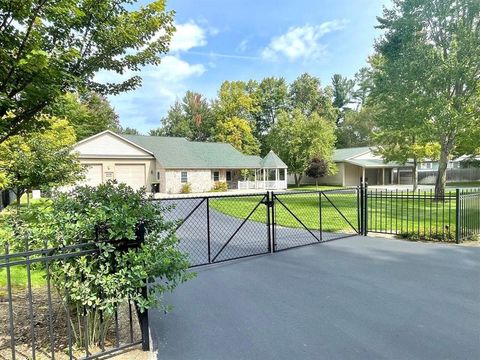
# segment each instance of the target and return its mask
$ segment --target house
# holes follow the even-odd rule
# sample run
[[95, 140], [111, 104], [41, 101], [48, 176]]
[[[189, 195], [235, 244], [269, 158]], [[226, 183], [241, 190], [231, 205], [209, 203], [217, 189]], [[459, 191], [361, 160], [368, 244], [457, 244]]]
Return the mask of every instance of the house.
[[[367, 179], [368, 183], [372, 185], [407, 184], [411, 184], [411, 173], [412, 165], [408, 164], [402, 165], [395, 162], [385, 162], [382, 157], [374, 154], [374, 148], [366, 147], [356, 147], [352, 148], [336, 149], [333, 155], [333, 160], [337, 168], [336, 174], [319, 178], [318, 183], [325, 185], [352, 186], [360, 185], [360, 178]], [[315, 180], [307, 177], [302, 180], [302, 183], [307, 184], [315, 183]]]
[[188, 183], [192, 192], [203, 192], [210, 191], [216, 182], [225, 182], [229, 189], [285, 189], [287, 185], [287, 165], [272, 151], [265, 157], [244, 155], [229, 144], [189, 141], [184, 138], [131, 135], [120, 135], [108, 130], [78, 142], [73, 149], [78, 152], [80, 161], [87, 168], [86, 177], [83, 183], [94, 186], [115, 179], [121, 183], [125, 183], [136, 189], [146, 187], [147, 191], [166, 193], [180, 193], [184, 185]]

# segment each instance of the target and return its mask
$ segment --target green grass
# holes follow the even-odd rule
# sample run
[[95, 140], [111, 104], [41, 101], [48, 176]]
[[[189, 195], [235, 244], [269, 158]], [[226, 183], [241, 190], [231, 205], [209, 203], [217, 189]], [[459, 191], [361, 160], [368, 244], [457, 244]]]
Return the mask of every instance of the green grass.
[[[437, 202], [429, 199], [426, 193], [420, 193], [420, 202], [417, 195], [414, 201], [411, 197], [402, 199], [398, 198], [378, 199], [369, 198], [369, 229], [381, 232], [393, 232], [410, 237], [411, 233], [419, 233], [421, 238], [444, 239], [443, 233], [450, 234], [449, 241], [455, 234], [455, 201]], [[277, 194], [277, 199], [275, 207], [277, 224], [285, 227], [302, 228], [303, 226], [286, 208], [290, 210], [305, 226], [312, 230], [319, 230], [320, 223], [319, 195], [315, 193], [297, 194]], [[322, 230], [328, 232], [354, 232], [352, 226], [358, 228], [357, 195], [349, 192], [325, 192], [321, 199], [322, 205]], [[210, 205], [218, 211], [244, 220], [262, 198], [262, 196], [254, 196], [252, 197], [224, 198], [210, 199]], [[266, 210], [264, 205], [260, 205], [252, 215], [250, 220], [266, 223]]]
[[297, 187], [298, 186], [292, 185], [288, 185], [288, 190], [295, 191], [305, 191], [328, 190], [332, 190], [344, 188], [342, 186], [324, 185], [319, 185], [318, 187], [314, 185], [301, 185]]
[[447, 183], [447, 187], [467, 187], [469, 188], [480, 187], [480, 181], [474, 181], [466, 182], [468, 181], [463, 181], [461, 182], [449, 182]]
[[[11, 283], [13, 288], [27, 288], [28, 282], [26, 266], [12, 266], [10, 269]], [[45, 271], [41, 269], [31, 269], [31, 281], [32, 287], [42, 287], [46, 286]], [[0, 286], [1, 290], [6, 289], [7, 283], [7, 273], [5, 267], [0, 270]]]

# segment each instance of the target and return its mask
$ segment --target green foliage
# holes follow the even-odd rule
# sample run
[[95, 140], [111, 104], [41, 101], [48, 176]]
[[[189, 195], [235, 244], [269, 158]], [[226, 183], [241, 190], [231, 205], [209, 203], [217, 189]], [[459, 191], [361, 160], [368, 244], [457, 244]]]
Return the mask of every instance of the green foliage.
[[181, 188], [180, 193], [185, 194], [191, 193], [191, 185], [190, 183], [187, 183], [183, 184]]
[[216, 182], [215, 182], [213, 186], [211, 191], [214, 192], [224, 192], [228, 190], [228, 185], [226, 182], [218, 181]]
[[[160, 55], [167, 52], [170, 39], [174, 30], [173, 21], [173, 12], [165, 10], [165, 0], [156, 0], [142, 6], [135, 6], [136, 0], [128, 1], [106, 0], [100, 2], [91, 0], [79, 0], [37, 1], [28, 0], [24, 1], [0, 1], [1, 20], [0, 25], [0, 96], [0, 144], [10, 136], [26, 132], [43, 125], [39, 114], [66, 91], [89, 89], [103, 94], [110, 93], [114, 94], [139, 87], [141, 80], [139, 76], [133, 76], [119, 83], [100, 83], [95, 81], [94, 75], [101, 70], [122, 74], [129, 70], [136, 71], [142, 66], [150, 64], [155, 65], [160, 64]], [[10, 112], [14, 114], [14, 118], [3, 118]]]
[[81, 177], [82, 169], [76, 154], [72, 153], [72, 147], [76, 140], [73, 127], [65, 120], [42, 115], [42, 121], [48, 124], [48, 129], [41, 132], [30, 133], [25, 136], [14, 135], [0, 145], [0, 174], [4, 174], [8, 186], [15, 191], [19, 205], [20, 198], [24, 193], [36, 189], [72, 184]]
[[274, 126], [269, 137], [269, 142], [272, 148], [277, 154], [287, 165], [290, 173], [295, 174], [296, 186], [300, 183], [301, 177], [308, 166], [310, 160], [314, 157], [318, 157], [325, 160], [328, 164], [328, 173], [332, 173], [334, 169], [332, 158], [335, 140], [335, 127], [333, 122], [320, 117], [317, 113], [313, 113], [307, 117], [298, 109], [294, 109], [290, 114], [282, 110], [278, 116], [278, 121]]
[[120, 131], [121, 134], [130, 135], [140, 135], [140, 133], [137, 129], [129, 127], [124, 127], [126, 128], [121, 128]]
[[67, 93], [58, 98], [56, 102], [46, 111], [58, 117], [66, 118], [75, 130], [77, 141], [79, 141], [106, 130], [111, 130], [117, 133], [121, 129], [119, 123], [118, 116], [108, 101], [105, 97], [94, 92], [90, 92], [80, 95], [73, 93]]
[[[41, 211], [35, 212], [36, 223], [19, 222], [15, 232], [19, 240], [28, 234], [31, 248], [43, 248], [46, 244], [51, 247], [60, 247], [91, 242], [98, 238], [94, 246], [101, 251], [96, 253], [57, 260], [51, 262], [51, 281], [63, 297], [64, 305], [69, 307], [72, 312], [72, 327], [78, 345], [85, 346], [82, 323], [83, 310], [96, 331], [90, 331], [89, 345], [95, 345], [103, 341], [117, 306], [128, 301], [135, 305], [140, 311], [160, 305], [158, 296], [167, 291], [171, 291], [179, 284], [191, 278], [192, 274], [186, 272], [189, 265], [186, 256], [177, 249], [178, 240], [175, 236], [175, 224], [164, 220], [164, 214], [168, 209], [148, 198], [143, 191], [135, 191], [123, 184], [109, 182], [97, 187], [79, 186], [69, 193], [58, 194], [53, 198], [49, 211]], [[139, 223], [144, 223], [146, 231], [145, 241], [140, 246], [136, 240]], [[141, 289], [149, 283], [147, 295], [143, 294]], [[103, 315], [103, 322], [100, 321], [100, 311]], [[63, 288], [67, 289], [67, 297]]]
[[336, 148], [344, 148], [374, 145], [373, 134], [373, 130], [376, 124], [375, 122], [376, 110], [374, 106], [364, 106], [358, 111], [350, 110], [345, 112], [343, 121], [337, 126], [336, 133], [337, 139]]
[[437, 197], [441, 197], [444, 193], [447, 163], [452, 154], [471, 153], [478, 148], [477, 136], [471, 134], [480, 132], [480, 117], [478, 109], [478, 102], [480, 98], [480, 25], [480, 3], [476, 0], [448, 0], [440, 1], [418, 0], [394, 0], [391, 8], [384, 11], [383, 18], [379, 18], [379, 28], [383, 29], [385, 34], [376, 44], [377, 56], [371, 60], [374, 70], [374, 79], [375, 87], [372, 93], [375, 103], [382, 107], [379, 126], [382, 128], [390, 121], [396, 122], [400, 131], [406, 129], [417, 136], [415, 143], [430, 142], [440, 143], [439, 168], [435, 191]]
[[245, 154], [254, 155], [259, 153], [259, 143], [252, 133], [252, 129], [248, 121], [244, 119], [236, 117], [232, 117], [218, 122], [215, 130], [216, 132], [214, 138], [217, 141], [229, 143], [238, 150]]
[[337, 109], [338, 113], [336, 121], [337, 125], [344, 119], [344, 114], [346, 110], [346, 106], [351, 102], [352, 97], [352, 93], [355, 83], [354, 81], [342, 76], [339, 74], [334, 74], [332, 78], [333, 96], [333, 106]]
[[162, 124], [161, 128], [151, 131], [149, 135], [160, 136], [166, 136], [183, 137], [193, 141], [207, 141], [212, 137], [213, 133], [214, 121], [212, 112], [209, 103], [198, 93], [187, 91], [181, 102], [177, 101], [169, 110], [167, 116], [161, 120]]

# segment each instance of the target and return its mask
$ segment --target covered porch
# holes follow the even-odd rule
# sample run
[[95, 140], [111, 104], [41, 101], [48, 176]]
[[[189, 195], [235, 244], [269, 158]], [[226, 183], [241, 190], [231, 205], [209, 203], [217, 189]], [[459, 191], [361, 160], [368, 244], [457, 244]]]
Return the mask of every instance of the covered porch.
[[252, 169], [245, 173], [238, 182], [238, 189], [246, 190], [247, 189], [261, 189], [270, 190], [287, 189], [287, 165], [271, 150], [260, 162], [260, 167], [258, 168]]

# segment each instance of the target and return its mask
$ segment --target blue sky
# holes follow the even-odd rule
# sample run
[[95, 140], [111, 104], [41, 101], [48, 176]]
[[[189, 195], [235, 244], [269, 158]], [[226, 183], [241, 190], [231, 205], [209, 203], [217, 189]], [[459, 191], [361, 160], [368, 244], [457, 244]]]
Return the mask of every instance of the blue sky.
[[[284, 77], [290, 82], [302, 73], [307, 72], [320, 78], [323, 86], [329, 84], [331, 76], [336, 72], [351, 78], [358, 69], [366, 64], [367, 57], [373, 53], [373, 42], [380, 32], [374, 28], [377, 16], [381, 14], [383, 5], [388, 5], [388, 0], [299, 0], [295, 1], [253, 0], [169, 0], [167, 7], [176, 11], [175, 23], [177, 28], [170, 50], [159, 67], [147, 67], [142, 70], [143, 86], [137, 90], [109, 97], [119, 116], [122, 126], [134, 127], [146, 134], [149, 129], [160, 126], [160, 121], [176, 98], [181, 98], [186, 90], [193, 90], [213, 99], [223, 80], [236, 80], [261, 79], [268, 76]], [[113, 78], [102, 73], [99, 78], [105, 80]]]

